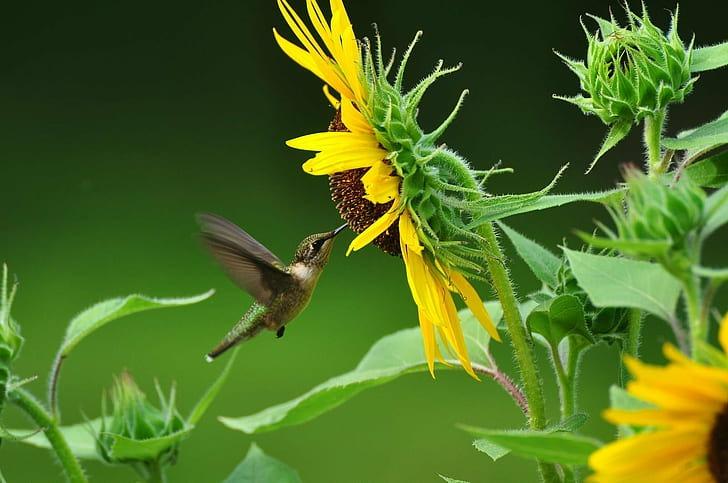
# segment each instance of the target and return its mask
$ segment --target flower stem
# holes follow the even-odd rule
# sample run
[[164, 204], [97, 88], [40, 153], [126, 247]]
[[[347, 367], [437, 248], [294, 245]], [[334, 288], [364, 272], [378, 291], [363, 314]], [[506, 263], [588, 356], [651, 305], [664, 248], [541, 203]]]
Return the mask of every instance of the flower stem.
[[88, 481], [78, 460], [72, 452], [64, 436], [60, 430], [56, 422], [50, 415], [44, 406], [28, 392], [21, 388], [16, 388], [9, 393], [10, 400], [26, 413], [43, 431], [71, 483], [85, 483]]
[[[574, 415], [575, 411], [575, 404], [573, 386], [573, 381], [565, 369], [559, 353], [558, 347], [554, 344], [550, 344], [550, 348], [552, 360], [559, 386], [560, 402], [560, 413], [562, 421]], [[569, 350], [571, 353], [571, 346]]]
[[[636, 358], [639, 354], [639, 348], [641, 340], [641, 334], [643, 315], [642, 311], [638, 309], [630, 309], [628, 315], [628, 319], [627, 338], [624, 344], [623, 354], [625, 354]], [[628, 376], [624, 362], [622, 360], [621, 367], [621, 374], [620, 374], [622, 386], [626, 384]]]
[[703, 316], [700, 285], [699, 281], [695, 276], [689, 275], [683, 281], [683, 294], [685, 302], [689, 324], [692, 356], [695, 359], [697, 355], [697, 350], [699, 343], [706, 340], [708, 335], [707, 326]]
[[149, 483], [164, 483], [167, 481], [166, 474], [162, 464], [158, 461], [154, 461], [156, 462], [146, 465], [147, 469], [147, 476], [146, 481]]
[[644, 143], [647, 150], [648, 171], [651, 177], [656, 177], [662, 174], [666, 171], [668, 166], [663, 161], [661, 147], [661, 140], [666, 114], [664, 110], [650, 116], [646, 117], [644, 121]]
[[[485, 239], [485, 250], [488, 254], [487, 263], [493, 285], [501, 304], [507, 329], [510, 336], [516, 360], [520, 373], [526, 399], [529, 409], [529, 427], [537, 430], [544, 429], [547, 424], [543, 392], [531, 339], [523, 324], [514, 290], [505, 265], [505, 258], [497, 239], [493, 223], [485, 223], [479, 227], [480, 235]], [[539, 462], [539, 468], [542, 480], [547, 482], [560, 481], [554, 465]]]

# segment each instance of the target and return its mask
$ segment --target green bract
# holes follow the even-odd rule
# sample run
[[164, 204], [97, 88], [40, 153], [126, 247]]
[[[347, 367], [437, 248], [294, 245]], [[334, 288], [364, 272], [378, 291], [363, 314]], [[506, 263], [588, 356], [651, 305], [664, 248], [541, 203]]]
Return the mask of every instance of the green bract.
[[23, 343], [23, 339], [20, 334], [20, 328], [11, 316], [11, 308], [18, 284], [14, 284], [8, 292], [8, 270], [7, 265], [3, 265], [2, 279], [0, 282], [0, 410], [2, 410], [7, 394], [7, 386], [11, 375], [10, 368], [10, 364], [18, 355]]
[[[122, 463], [155, 466], [173, 464], [177, 455], [180, 438], [170, 437], [181, 433], [187, 429], [187, 425], [174, 406], [175, 393], [174, 388], [166, 400], [158, 386], [157, 387], [161, 408], [157, 408], [147, 401], [145, 394], [140, 390], [130, 375], [124, 372], [116, 381], [111, 391], [112, 412], [110, 416], [106, 416], [106, 408], [104, 403], [104, 415], [100, 429], [96, 437], [98, 451], [103, 460], [110, 463]], [[119, 446], [133, 446], [127, 443], [159, 441], [152, 452], [147, 451], [125, 452], [119, 451]]]
[[685, 96], [690, 93], [697, 78], [691, 76], [691, 62], [693, 42], [687, 48], [677, 33], [678, 13], [673, 13], [670, 30], [666, 34], [652, 23], [646, 9], [642, 8], [642, 17], [627, 9], [628, 25], [622, 28], [613, 17], [609, 21], [589, 14], [598, 24], [598, 30], [593, 34], [584, 26], [588, 44], [586, 61], [577, 61], [557, 53], [578, 77], [583, 94], [572, 97], [555, 96], [576, 105], [586, 114], [596, 115], [612, 129], [595, 161], [627, 135], [632, 125], [647, 119], [658, 120], [659, 126], [669, 104], [683, 101]]
[[419, 31], [405, 52], [393, 82], [387, 79], [394, 61], [393, 57], [386, 66], [382, 59], [380, 38], [374, 50], [366, 41], [364, 47], [364, 80], [368, 88], [368, 112], [364, 113], [379, 142], [389, 153], [388, 159], [401, 179], [401, 197], [419, 227], [420, 240], [439, 259], [473, 278], [482, 278], [485, 272], [483, 261], [488, 257], [482, 249], [483, 238], [478, 234], [478, 228], [493, 210], [504, 209], [516, 202], [521, 202], [525, 206], [536, 202], [552, 188], [556, 179], [543, 190], [535, 193], [500, 197], [487, 195], [483, 189], [485, 182], [491, 174], [511, 171], [494, 169], [483, 171], [473, 170], [464, 158], [438, 141], [455, 118], [468, 92], [463, 91], [453, 111], [435, 130], [426, 133], [417, 122], [418, 107], [426, 91], [438, 78], [459, 70], [460, 65], [444, 69], [440, 60], [432, 72], [406, 93], [402, 89], [404, 71], [410, 55], [421, 35]]
[[669, 271], [680, 272], [689, 261], [692, 248], [705, 221], [704, 210], [706, 193], [686, 176], [681, 177], [673, 186], [665, 185], [661, 180], [648, 177], [634, 168], [624, 173], [629, 189], [625, 201], [626, 205], [617, 204], [607, 207], [618, 231], [614, 233], [604, 227], [609, 239], [582, 235], [591, 245], [617, 249], [626, 254], [646, 258], [653, 258], [661, 262]]

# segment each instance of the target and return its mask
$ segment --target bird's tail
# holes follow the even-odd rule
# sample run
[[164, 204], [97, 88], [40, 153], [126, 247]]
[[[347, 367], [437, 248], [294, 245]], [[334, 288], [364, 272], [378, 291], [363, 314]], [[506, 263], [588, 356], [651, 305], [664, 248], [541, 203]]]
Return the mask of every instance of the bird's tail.
[[264, 316], [266, 308], [258, 303], [254, 303], [250, 308], [228, 333], [220, 343], [206, 355], [207, 362], [211, 362], [228, 350], [243, 341], [251, 339], [265, 328], [265, 324], [262, 323], [261, 317]]

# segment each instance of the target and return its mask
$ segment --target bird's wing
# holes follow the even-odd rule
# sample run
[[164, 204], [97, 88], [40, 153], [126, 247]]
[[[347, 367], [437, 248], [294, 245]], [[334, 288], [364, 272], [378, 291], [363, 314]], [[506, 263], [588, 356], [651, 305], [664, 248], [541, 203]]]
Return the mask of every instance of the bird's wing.
[[255, 298], [258, 302], [266, 306], [270, 304], [275, 295], [287, 287], [292, 281], [292, 277], [285, 270], [283, 263], [265, 247], [243, 230], [231, 222], [217, 215], [205, 213], [198, 216], [203, 241], [210, 251], [233, 281]]

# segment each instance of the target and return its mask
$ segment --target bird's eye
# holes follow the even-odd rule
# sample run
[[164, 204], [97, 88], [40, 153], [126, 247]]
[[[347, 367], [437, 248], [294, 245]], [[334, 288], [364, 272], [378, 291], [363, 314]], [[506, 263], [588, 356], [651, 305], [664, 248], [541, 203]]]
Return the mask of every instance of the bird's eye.
[[314, 252], [315, 253], [319, 251], [323, 245], [324, 240], [315, 240], [315, 241], [311, 243], [311, 248], [313, 253]]

